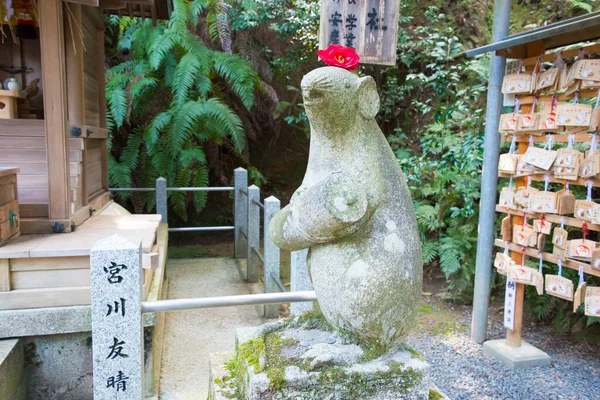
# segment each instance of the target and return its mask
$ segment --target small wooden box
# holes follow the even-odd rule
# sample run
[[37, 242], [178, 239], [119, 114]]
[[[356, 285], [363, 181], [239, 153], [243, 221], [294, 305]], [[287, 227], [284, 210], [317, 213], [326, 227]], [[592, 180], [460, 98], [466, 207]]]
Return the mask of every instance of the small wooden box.
[[19, 207], [17, 188], [17, 178], [18, 168], [0, 168], [0, 247], [11, 239], [19, 236], [20, 232]]
[[17, 99], [21, 99], [24, 98], [23, 94], [18, 91], [0, 90], [0, 118], [5, 119], [16, 119], [18, 116], [18, 110]]

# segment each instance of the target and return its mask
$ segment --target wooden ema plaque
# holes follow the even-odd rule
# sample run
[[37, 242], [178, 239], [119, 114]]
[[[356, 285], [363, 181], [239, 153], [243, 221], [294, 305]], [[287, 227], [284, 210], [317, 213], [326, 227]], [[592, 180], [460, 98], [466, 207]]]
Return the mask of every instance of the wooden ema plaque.
[[319, 48], [324, 49], [333, 43], [354, 48], [360, 57], [361, 64], [396, 65], [396, 59], [397, 36], [399, 15], [399, 2], [395, 0], [321, 0], [320, 32]]

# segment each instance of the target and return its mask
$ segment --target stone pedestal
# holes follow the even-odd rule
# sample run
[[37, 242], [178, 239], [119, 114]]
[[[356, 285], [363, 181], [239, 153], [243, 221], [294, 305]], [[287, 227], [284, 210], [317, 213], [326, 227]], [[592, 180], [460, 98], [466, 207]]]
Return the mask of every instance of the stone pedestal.
[[253, 328], [238, 329], [236, 333], [236, 353], [211, 354], [210, 400], [227, 399], [248, 400], [252, 399], [337, 400], [393, 400], [408, 399], [412, 400], [447, 399], [432, 384], [428, 376], [429, 364], [424, 361], [418, 353], [407, 346], [390, 354], [380, 355], [377, 350], [366, 345], [361, 346], [350, 334], [333, 330], [325, 321], [321, 313], [308, 311], [298, 316]]
[[492, 356], [505, 364], [508, 369], [515, 369], [539, 366], [548, 366], [552, 363], [549, 355], [541, 350], [524, 341], [521, 341], [521, 346], [517, 347], [510, 346], [506, 343], [506, 339], [492, 340], [484, 342], [483, 347], [483, 353]]

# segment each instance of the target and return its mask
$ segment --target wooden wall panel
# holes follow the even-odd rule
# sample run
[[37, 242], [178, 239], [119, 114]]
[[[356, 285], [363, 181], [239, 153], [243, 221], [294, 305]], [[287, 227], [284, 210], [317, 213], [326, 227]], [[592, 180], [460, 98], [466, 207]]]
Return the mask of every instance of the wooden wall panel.
[[88, 194], [90, 198], [94, 197], [103, 189], [102, 172], [102, 151], [101, 140], [88, 140], [88, 144], [86, 164], [85, 168], [88, 190]]
[[82, 24], [84, 39], [85, 52], [83, 61], [84, 77], [85, 99], [85, 118], [86, 124], [93, 126], [100, 126], [100, 104], [99, 100], [100, 96], [100, 82], [98, 74], [98, 64], [104, 62], [104, 59], [99, 59], [98, 54], [97, 29], [98, 21], [95, 13], [100, 13], [99, 9], [95, 9], [90, 7], [82, 6]]

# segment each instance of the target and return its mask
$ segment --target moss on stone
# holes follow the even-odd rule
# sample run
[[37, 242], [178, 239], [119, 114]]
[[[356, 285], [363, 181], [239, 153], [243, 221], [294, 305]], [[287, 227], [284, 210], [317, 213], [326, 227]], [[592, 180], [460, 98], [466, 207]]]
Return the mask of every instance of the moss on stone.
[[248, 365], [254, 368], [255, 373], [260, 373], [260, 359], [261, 355], [265, 353], [265, 344], [264, 339], [262, 336], [244, 343], [239, 346], [239, 350], [241, 355]]
[[444, 396], [440, 393], [437, 391], [433, 389], [430, 389], [429, 392], [429, 400], [439, 400], [444, 398]]
[[[397, 363], [391, 363], [389, 372], [380, 372], [372, 376], [366, 376], [357, 372], [348, 373], [343, 369], [339, 367], [333, 367], [322, 371], [319, 378], [318, 392], [322, 394], [326, 394], [328, 385], [333, 390], [343, 390], [345, 398], [354, 399], [362, 399], [377, 392], [381, 389], [381, 385], [384, 381], [394, 392], [401, 393], [406, 393], [412, 388], [420, 384], [423, 376], [421, 371], [416, 371], [409, 367], [404, 369], [403, 364]], [[331, 387], [333, 384], [337, 388]]]
[[323, 313], [317, 308], [316, 309], [304, 311], [298, 317], [297, 325], [304, 327], [307, 329], [322, 329], [328, 331], [334, 331], [336, 330], [326, 319]]
[[236, 355], [232, 359], [225, 363], [224, 368], [229, 372], [228, 376], [224, 378], [222, 389], [230, 389], [231, 391], [225, 390], [219, 391], [224, 397], [234, 399], [244, 399], [244, 377], [243, 370], [244, 370], [242, 362]]
[[406, 344], [403, 344], [402, 348], [410, 353], [412, 359], [418, 359], [422, 361], [425, 361], [424, 357], [417, 351], [405, 343]]
[[266, 373], [269, 380], [269, 389], [275, 391], [282, 389], [286, 385], [285, 376], [285, 371], [288, 366], [301, 366], [303, 362], [296, 361], [282, 357], [281, 353], [284, 346], [293, 346], [298, 342], [293, 339], [283, 338], [277, 334], [272, 333], [265, 335], [265, 339], [267, 363]]
[[302, 312], [298, 318], [297, 325], [309, 329], [319, 329], [336, 333], [343, 338], [345, 342], [359, 345], [363, 351], [364, 355], [361, 359], [362, 362], [370, 361], [380, 357], [389, 352], [390, 348], [387, 346], [375, 340], [370, 341], [360, 336], [356, 333], [346, 329], [336, 327], [330, 324], [326, 319], [324, 315], [319, 309]]
[[[375, 342], [367, 342], [348, 330], [338, 329], [329, 324], [320, 310], [313, 310], [305, 312], [266, 331], [258, 337], [238, 345], [237, 356], [224, 365], [230, 375], [230, 379], [223, 379], [222, 388], [236, 389], [234, 394], [227, 390], [221, 392], [225, 397], [243, 399], [247, 377], [247, 367], [253, 368], [254, 373], [265, 373], [269, 381], [269, 391], [278, 392], [282, 399], [287, 399], [286, 391], [288, 383], [285, 378], [287, 368], [293, 366], [305, 371], [314, 371], [310, 366], [312, 359], [300, 359], [283, 357], [281, 352], [299, 342], [294, 339], [282, 337], [280, 331], [292, 326], [336, 332], [345, 342], [360, 345], [364, 354], [360, 361], [365, 362], [375, 359], [387, 353], [390, 349]], [[403, 394], [422, 381], [422, 373], [400, 363], [390, 362], [388, 371], [366, 376], [357, 372], [348, 372], [342, 368], [326, 364], [318, 366], [319, 378], [318, 384], [311, 388], [303, 388], [303, 393], [307, 394], [306, 400], [319, 399], [333, 391], [342, 391], [346, 399], [362, 399], [380, 390], [383, 383], [391, 389]], [[407, 345], [402, 347], [411, 354], [411, 358], [423, 359], [418, 352]]]

